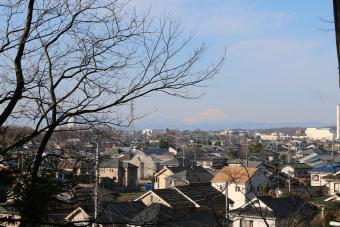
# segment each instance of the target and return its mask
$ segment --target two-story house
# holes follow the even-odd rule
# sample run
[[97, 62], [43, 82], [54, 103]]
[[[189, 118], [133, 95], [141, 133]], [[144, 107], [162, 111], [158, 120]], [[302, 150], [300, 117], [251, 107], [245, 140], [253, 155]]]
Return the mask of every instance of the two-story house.
[[[158, 203], [172, 208], [185, 208], [183, 207], [202, 208], [209, 209], [213, 211], [217, 211], [221, 213], [225, 213], [226, 203], [226, 197], [224, 194], [217, 190], [208, 183], [204, 184], [195, 184], [164, 189], [156, 189], [152, 191], [147, 192], [134, 201], [142, 201], [145, 205], [149, 206], [154, 203]], [[232, 206], [234, 202], [229, 198], [229, 206]]]
[[311, 176], [311, 186], [325, 186], [329, 187], [329, 183], [327, 181], [325, 177], [331, 174], [338, 173], [336, 172], [340, 171], [340, 166], [334, 166], [330, 164], [328, 164], [322, 167], [313, 168], [310, 172]]
[[138, 167], [128, 162], [124, 162], [120, 160], [116, 159], [108, 159], [101, 161], [99, 164], [99, 178], [108, 178], [113, 180], [119, 184], [123, 185], [124, 186], [136, 186], [138, 182], [137, 175], [137, 173]]
[[314, 217], [318, 213], [318, 209], [312, 205], [297, 197], [292, 197], [274, 198], [270, 196], [260, 196], [253, 199], [239, 208], [234, 210], [230, 211], [229, 215], [232, 221], [233, 219], [232, 227], [260, 227], [265, 226], [276, 227], [291, 226], [296, 221], [304, 226], [308, 226], [308, 224]]
[[159, 172], [162, 160], [161, 160], [154, 155], [150, 155], [145, 153], [141, 151], [136, 151], [135, 155], [129, 162], [134, 165], [138, 167], [138, 180], [151, 179], [158, 170]]
[[327, 183], [328, 181], [329, 195], [335, 195], [340, 194], [340, 171], [337, 172], [337, 173], [326, 175], [328, 176], [323, 177], [323, 178]]
[[262, 184], [268, 182], [267, 177], [260, 171], [256, 168], [246, 167], [234, 167], [226, 166], [221, 169], [214, 177], [211, 181], [213, 187], [222, 192], [228, 197], [232, 198], [234, 202], [234, 208], [240, 207], [252, 199], [257, 195]]
[[287, 174], [288, 176], [298, 178], [309, 178], [310, 174], [309, 172], [312, 168], [312, 167], [304, 163], [287, 163], [281, 170], [281, 172], [283, 172]]
[[194, 183], [209, 183], [213, 177], [213, 175], [204, 168], [200, 166], [194, 166], [190, 167], [165, 167], [155, 174], [155, 179], [154, 188], [157, 189], [161, 189], [173, 187], [178, 186], [188, 185]]

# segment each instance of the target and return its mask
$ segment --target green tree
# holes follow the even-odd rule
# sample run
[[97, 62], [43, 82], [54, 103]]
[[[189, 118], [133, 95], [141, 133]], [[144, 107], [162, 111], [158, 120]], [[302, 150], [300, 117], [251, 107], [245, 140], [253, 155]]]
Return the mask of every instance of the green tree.
[[258, 153], [262, 151], [263, 149], [263, 145], [260, 143], [256, 143], [256, 144], [251, 146], [250, 149], [250, 151], [254, 153]]
[[169, 146], [168, 140], [163, 138], [162, 137], [159, 141], [159, 148], [168, 148]]
[[338, 216], [339, 218], [340, 212], [340, 202], [338, 201], [333, 201], [335, 202], [330, 202], [326, 204], [324, 210], [325, 210], [325, 214], [323, 222], [324, 222], [324, 226], [329, 227], [329, 222], [333, 220], [334, 221]]

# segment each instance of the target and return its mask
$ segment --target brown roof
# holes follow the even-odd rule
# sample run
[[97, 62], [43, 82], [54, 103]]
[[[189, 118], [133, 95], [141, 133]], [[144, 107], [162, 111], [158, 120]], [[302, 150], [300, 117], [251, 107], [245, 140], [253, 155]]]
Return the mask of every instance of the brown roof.
[[233, 167], [225, 166], [219, 171], [211, 181], [211, 182], [216, 183], [230, 182], [237, 183], [246, 183], [254, 174], [257, 170], [257, 168], [247, 167]]

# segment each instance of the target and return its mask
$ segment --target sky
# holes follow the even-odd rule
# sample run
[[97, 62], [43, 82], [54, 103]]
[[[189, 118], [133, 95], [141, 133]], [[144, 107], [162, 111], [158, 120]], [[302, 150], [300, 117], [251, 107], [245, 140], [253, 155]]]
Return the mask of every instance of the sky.
[[207, 82], [205, 87], [191, 92], [204, 94], [200, 99], [186, 100], [164, 95], [156, 95], [135, 101], [135, 115], [148, 115], [135, 123], [137, 128], [193, 128], [218, 129], [236, 127], [254, 128], [259, 127], [300, 126], [304, 127], [335, 124], [336, 111], [336, 103], [340, 103], [340, 90], [338, 86], [338, 71], [333, 24], [328, 22], [333, 20], [332, 0], [206, 0], [135, 0], [131, 2], [141, 9], [151, 7], [151, 14], [157, 16], [168, 13], [181, 22], [186, 34], [196, 33], [192, 45], [200, 45], [203, 41], [208, 47], [204, 60], [200, 64], [204, 65], [222, 55], [225, 47], [227, 52], [225, 63], [221, 71], [214, 79]]

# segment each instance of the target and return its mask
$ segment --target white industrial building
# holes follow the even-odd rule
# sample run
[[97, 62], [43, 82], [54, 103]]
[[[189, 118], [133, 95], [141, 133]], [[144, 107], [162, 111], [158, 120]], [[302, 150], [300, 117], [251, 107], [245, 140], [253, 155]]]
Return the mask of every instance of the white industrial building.
[[282, 133], [255, 133], [255, 136], [259, 137], [262, 140], [274, 141], [275, 140], [289, 138], [289, 135], [286, 135]]
[[317, 140], [333, 140], [335, 138], [335, 134], [331, 128], [306, 128], [305, 134], [308, 139]]

